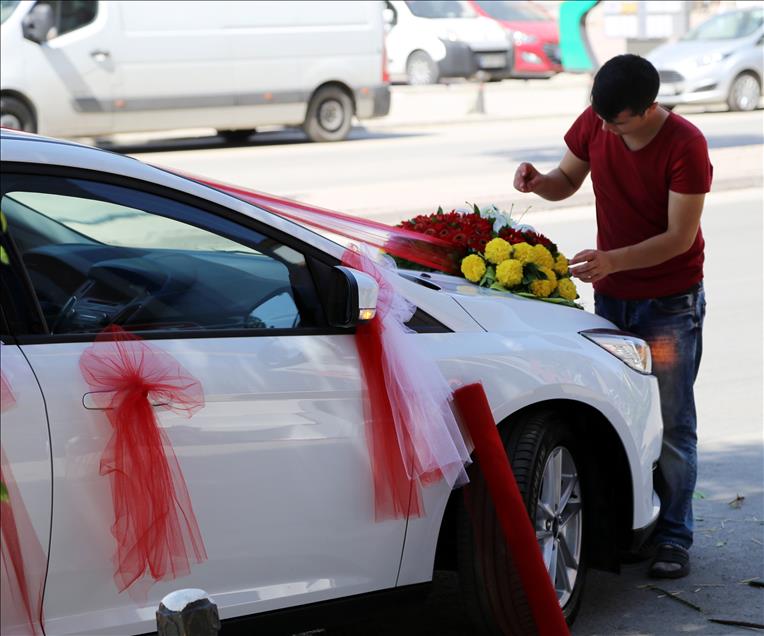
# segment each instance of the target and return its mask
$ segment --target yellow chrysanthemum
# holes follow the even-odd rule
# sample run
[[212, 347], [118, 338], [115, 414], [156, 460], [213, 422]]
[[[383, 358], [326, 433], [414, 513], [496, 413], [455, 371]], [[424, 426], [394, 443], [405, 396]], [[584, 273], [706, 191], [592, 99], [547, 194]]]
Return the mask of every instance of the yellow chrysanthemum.
[[533, 261], [534, 254], [533, 247], [527, 243], [524, 242], [513, 245], [513, 258], [520, 261], [521, 263], [526, 264]]
[[556, 259], [554, 264], [553, 271], [560, 276], [567, 275], [569, 266], [568, 260], [563, 254], [559, 254]]
[[530, 289], [533, 294], [538, 297], [547, 297], [553, 293], [557, 286], [557, 281], [556, 276], [550, 268], [544, 267], [540, 267], [540, 270], [547, 276], [547, 280], [535, 280], [530, 283]]
[[533, 247], [532, 263], [533, 262], [542, 267], [552, 270], [555, 264], [554, 258], [547, 248], [540, 244], [538, 244]]
[[485, 256], [488, 261], [497, 265], [510, 258], [511, 246], [506, 240], [497, 237], [488, 242], [485, 247]]
[[559, 280], [557, 290], [561, 297], [567, 300], [575, 300], [578, 296], [576, 288], [574, 282], [569, 278], [563, 278]]
[[519, 261], [515, 259], [507, 259], [500, 263], [496, 269], [496, 278], [504, 287], [509, 288], [516, 286], [522, 281], [523, 275], [523, 264]]
[[461, 270], [464, 276], [472, 282], [479, 282], [485, 273], [486, 271], [486, 265], [484, 259], [474, 253], [464, 258], [461, 263]]

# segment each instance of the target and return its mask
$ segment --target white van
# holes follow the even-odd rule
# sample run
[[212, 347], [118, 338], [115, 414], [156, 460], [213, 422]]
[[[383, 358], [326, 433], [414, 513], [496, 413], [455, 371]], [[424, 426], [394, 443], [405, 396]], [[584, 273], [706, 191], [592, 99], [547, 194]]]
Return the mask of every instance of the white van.
[[481, 16], [465, 2], [457, 0], [388, 0], [386, 4], [385, 19], [388, 32], [386, 41], [390, 76], [393, 81], [404, 81], [410, 84], [435, 84], [442, 78], [468, 78], [483, 70], [491, 80], [509, 77], [512, 68], [513, 50], [511, 41], [502, 27], [494, 20]]
[[347, 137], [354, 115], [360, 119], [382, 116], [389, 112], [390, 98], [384, 49], [383, 3], [330, 1], [250, 2], [229, 1], [207, 2], [59, 0], [2, 0], [0, 79], [2, 125], [57, 137], [106, 136], [116, 133], [204, 127], [214, 128], [227, 137], [246, 137], [259, 125], [301, 126], [313, 141], [336, 141]]

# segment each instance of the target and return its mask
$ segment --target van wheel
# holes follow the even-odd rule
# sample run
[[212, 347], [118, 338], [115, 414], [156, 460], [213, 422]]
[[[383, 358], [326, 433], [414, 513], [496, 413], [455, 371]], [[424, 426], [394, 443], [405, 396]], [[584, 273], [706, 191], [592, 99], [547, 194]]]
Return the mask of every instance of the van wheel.
[[217, 130], [217, 135], [223, 138], [227, 142], [242, 142], [247, 140], [251, 136], [255, 134], [256, 130], [254, 129], [236, 129], [234, 130]]
[[756, 109], [758, 105], [761, 92], [761, 87], [756, 77], [750, 73], [741, 73], [733, 82], [727, 99], [727, 103], [731, 111], [751, 111]]
[[439, 79], [438, 69], [435, 63], [427, 53], [418, 49], [412, 53], [409, 57], [406, 64], [407, 82], [411, 85], [424, 85], [437, 83]]
[[4, 96], [0, 98], [0, 125], [4, 127], [27, 132], [35, 133], [37, 129], [33, 114], [27, 106], [20, 100], [16, 98], [8, 96]]
[[[583, 458], [569, 429], [556, 413], [549, 411], [532, 414], [502, 432], [502, 438], [510, 459], [515, 477], [533, 526], [548, 571], [553, 580], [558, 600], [568, 623], [572, 623], [579, 608], [587, 568], [584, 549], [584, 519], [583, 482], [586, 476]], [[482, 475], [477, 470], [469, 475], [471, 480], [459, 518], [457, 551], [459, 579], [466, 605], [477, 632], [483, 634], [535, 634], [535, 625], [522, 585], [509, 553]]]
[[311, 141], [320, 142], [340, 141], [346, 138], [350, 129], [354, 112], [353, 102], [348, 94], [340, 88], [335, 86], [327, 86], [317, 91], [310, 102], [303, 128]]

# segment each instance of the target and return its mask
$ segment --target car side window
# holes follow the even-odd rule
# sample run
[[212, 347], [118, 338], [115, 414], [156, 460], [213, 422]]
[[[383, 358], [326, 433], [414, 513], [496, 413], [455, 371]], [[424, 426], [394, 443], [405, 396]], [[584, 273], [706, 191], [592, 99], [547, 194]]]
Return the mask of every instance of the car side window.
[[323, 326], [323, 315], [304, 255], [291, 247], [223, 217], [168, 198], [129, 188], [87, 180], [23, 175], [4, 175], [1, 207], [7, 219], [9, 232], [28, 274], [50, 334], [96, 333], [112, 323], [136, 331], [298, 330]]

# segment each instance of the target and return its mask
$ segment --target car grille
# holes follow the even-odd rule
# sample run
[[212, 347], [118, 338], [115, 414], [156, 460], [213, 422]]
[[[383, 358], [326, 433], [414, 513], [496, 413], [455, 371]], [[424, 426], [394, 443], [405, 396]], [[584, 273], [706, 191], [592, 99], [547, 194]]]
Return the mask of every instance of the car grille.
[[662, 70], [658, 72], [661, 83], [672, 83], [681, 82], [685, 79], [681, 74], [675, 71], [669, 70]]
[[557, 65], [561, 64], [560, 49], [558, 44], [548, 43], [543, 45], [543, 50], [550, 62]]

